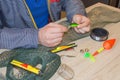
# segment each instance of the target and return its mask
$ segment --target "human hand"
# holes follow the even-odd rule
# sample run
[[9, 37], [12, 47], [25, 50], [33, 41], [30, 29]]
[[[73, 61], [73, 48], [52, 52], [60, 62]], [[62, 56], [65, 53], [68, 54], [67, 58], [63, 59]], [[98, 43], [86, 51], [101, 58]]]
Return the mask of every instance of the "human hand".
[[61, 43], [63, 35], [64, 35], [64, 32], [67, 32], [68, 29], [65, 27], [59, 24], [53, 23], [49, 23], [49, 24], [40, 29], [39, 30], [38, 35], [39, 43], [45, 46], [49, 47], [53, 47]]
[[73, 18], [73, 22], [79, 24], [78, 26], [74, 28], [77, 33], [85, 33], [90, 31], [90, 21], [87, 17], [77, 14], [78, 15], [74, 15]]

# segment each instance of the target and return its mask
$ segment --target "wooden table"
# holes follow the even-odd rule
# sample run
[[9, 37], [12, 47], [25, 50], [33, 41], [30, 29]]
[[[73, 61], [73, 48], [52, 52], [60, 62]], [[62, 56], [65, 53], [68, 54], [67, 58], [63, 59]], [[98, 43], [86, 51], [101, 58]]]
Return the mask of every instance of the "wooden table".
[[[102, 47], [103, 42], [98, 42], [93, 40], [89, 37], [83, 38], [79, 40], [75, 41], [75, 42], [78, 46], [72, 50], [68, 51], [64, 51], [57, 53], [60, 55], [67, 55], [76, 56], [74, 57], [61, 57], [61, 60], [63, 64], [67, 64], [69, 67], [73, 69], [74, 73], [75, 74], [73, 79], [71, 80], [120, 80], [120, 22], [116, 23], [112, 23], [108, 25], [105, 26], [105, 29], [109, 31], [109, 38], [107, 39], [111, 39], [115, 38], [116, 39], [116, 43], [115, 44], [111, 50], [105, 50], [95, 57], [96, 61], [96, 62], [89, 61], [91, 60], [89, 59], [84, 58], [84, 54], [80, 53], [81, 48], [82, 49], [86, 49], [87, 47], [90, 51], [88, 52], [92, 53], [96, 51], [97, 50]], [[104, 4], [98, 3], [86, 9], [88, 11], [89, 11], [93, 8], [99, 6], [105, 6], [112, 9], [116, 10], [120, 12], [120, 10]], [[50, 80], [66, 80], [64, 79], [56, 73]]]

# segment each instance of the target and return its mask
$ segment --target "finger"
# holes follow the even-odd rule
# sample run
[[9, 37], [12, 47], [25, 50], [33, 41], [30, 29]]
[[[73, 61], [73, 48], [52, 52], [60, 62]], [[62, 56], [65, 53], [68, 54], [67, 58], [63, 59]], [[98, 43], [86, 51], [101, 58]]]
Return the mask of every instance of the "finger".
[[80, 24], [76, 27], [79, 28], [88, 27], [90, 24], [87, 22], [85, 22]]
[[79, 29], [79, 33], [85, 34], [83, 33], [87, 32], [81, 29]]
[[60, 42], [55, 43], [47, 46], [50, 47], [54, 47], [60, 44]]
[[85, 33], [85, 31], [81, 29], [75, 28], [74, 28], [77, 33]]
[[59, 42], [60, 42], [62, 41], [62, 37], [58, 38], [56, 38], [52, 40], [50, 40], [50, 43], [53, 44]]
[[50, 40], [63, 37], [64, 33], [56, 33], [58, 34], [53, 33], [55, 34], [48, 34], [50, 35], [45, 38], [48, 39]]
[[82, 30], [86, 32], [89, 32], [90, 30], [90, 25], [86, 26], [88, 27], [79, 28]]
[[58, 38], [51, 40], [47, 41], [47, 43], [51, 46], [56, 46], [56, 45], [61, 43], [62, 39], [63, 38]]
[[78, 25], [78, 28], [86, 27], [90, 25], [90, 20], [87, 18], [83, 16], [81, 23]]
[[76, 27], [74, 28], [77, 33], [79, 33], [78, 27], [77, 29]]

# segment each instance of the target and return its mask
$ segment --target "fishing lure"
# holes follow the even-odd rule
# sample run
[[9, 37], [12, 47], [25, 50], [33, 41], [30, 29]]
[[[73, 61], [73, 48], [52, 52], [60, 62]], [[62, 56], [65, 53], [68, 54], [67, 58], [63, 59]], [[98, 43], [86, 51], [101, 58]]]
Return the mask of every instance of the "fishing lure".
[[104, 50], [108, 50], [112, 48], [116, 40], [117, 39], [109, 39], [111, 40], [107, 40], [103, 43], [103, 47], [102, 47], [93, 53], [93, 56], [95, 56], [102, 52]]
[[78, 24], [76, 23], [71, 23], [70, 26], [71, 27], [73, 28], [78, 26]]

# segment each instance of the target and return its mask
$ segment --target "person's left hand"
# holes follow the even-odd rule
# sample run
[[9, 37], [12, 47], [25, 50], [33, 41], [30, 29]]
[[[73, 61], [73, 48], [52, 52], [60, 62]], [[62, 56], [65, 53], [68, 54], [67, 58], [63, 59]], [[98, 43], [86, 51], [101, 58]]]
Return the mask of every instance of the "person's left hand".
[[74, 28], [77, 33], [85, 33], [90, 31], [90, 20], [85, 16], [83, 16], [78, 14], [73, 16], [73, 21], [72, 22], [79, 24], [78, 26]]

